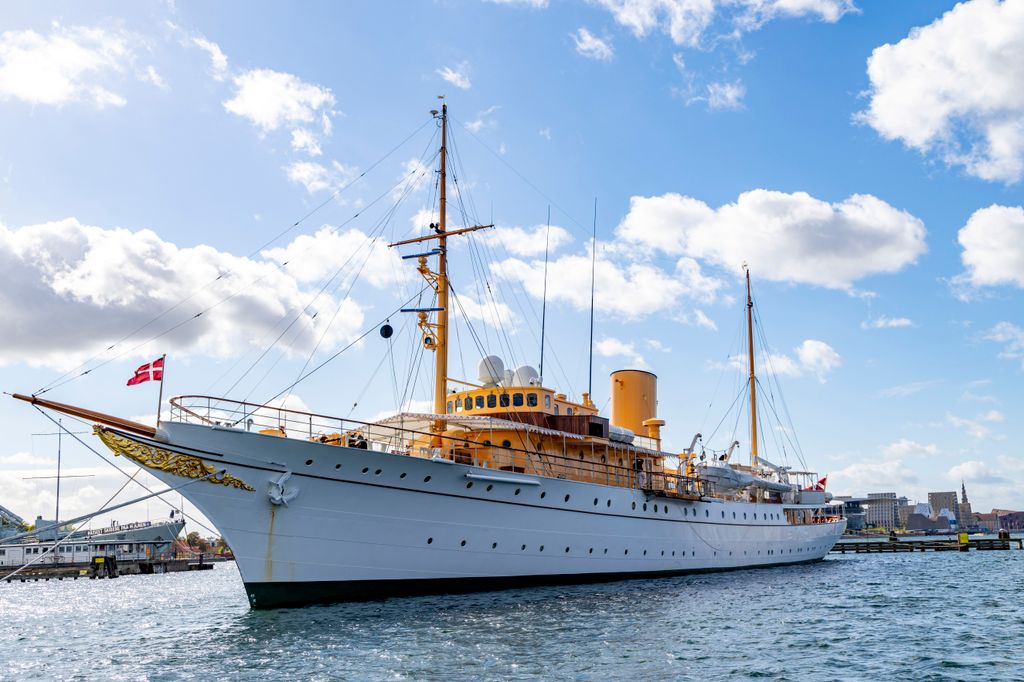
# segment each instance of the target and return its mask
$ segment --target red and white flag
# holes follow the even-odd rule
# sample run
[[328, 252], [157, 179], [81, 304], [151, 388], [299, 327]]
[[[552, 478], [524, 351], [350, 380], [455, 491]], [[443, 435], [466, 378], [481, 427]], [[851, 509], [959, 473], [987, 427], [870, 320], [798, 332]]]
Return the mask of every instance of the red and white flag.
[[150, 363], [140, 366], [135, 372], [134, 376], [128, 380], [127, 385], [130, 386], [136, 385], [150, 380], [159, 381], [163, 381], [163, 376], [164, 358], [161, 357]]

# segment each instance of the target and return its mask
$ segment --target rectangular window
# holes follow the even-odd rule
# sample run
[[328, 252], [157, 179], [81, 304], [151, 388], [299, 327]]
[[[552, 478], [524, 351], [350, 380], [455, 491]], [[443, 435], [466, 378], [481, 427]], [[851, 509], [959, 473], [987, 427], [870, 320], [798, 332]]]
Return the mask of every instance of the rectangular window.
[[569, 407], [567, 407], [566, 410], [566, 414], [570, 416], [574, 415], [573, 414], [573, 408]]
[[0, 549], [0, 556], [5, 556], [6, 554], [6, 550], [4, 549]]
[[476, 409], [482, 409], [484, 406], [484, 398], [485, 397], [477, 395], [475, 399], [475, 405]]
[[501, 407], [508, 407], [510, 403], [509, 395], [506, 392], [500, 395], [499, 401]]
[[496, 397], [493, 393], [487, 396], [487, 407], [492, 408], [496, 407]]
[[556, 403], [554, 406], [554, 414], [557, 415], [559, 414], [559, 405]]
[[448, 401], [447, 406], [447, 413], [451, 414], [453, 411], [453, 405], [451, 401]]
[[468, 397], [467, 396], [464, 400], [464, 410], [468, 411], [472, 409], [473, 403], [473, 402], [472, 398]]
[[537, 394], [533, 393], [529, 393], [527, 396], [527, 406], [532, 407], [538, 407], [538, 401]]
[[454, 404], [454, 410], [456, 413], [461, 412], [462, 408], [462, 401], [459, 399], [455, 399]]
[[550, 409], [551, 405], [551, 396], [546, 394], [545, 394], [544, 399], [544, 406], [546, 409]]
[[523, 406], [524, 402], [523, 394], [518, 392], [513, 395], [513, 406], [519, 407]]

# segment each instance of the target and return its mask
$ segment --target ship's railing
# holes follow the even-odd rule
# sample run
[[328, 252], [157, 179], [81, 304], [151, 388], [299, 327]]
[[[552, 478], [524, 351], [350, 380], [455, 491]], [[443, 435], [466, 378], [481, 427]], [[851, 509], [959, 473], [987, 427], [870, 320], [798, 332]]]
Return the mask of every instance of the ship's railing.
[[496, 439], [480, 439], [486, 432], [479, 432], [476, 439], [448, 436], [387, 424], [372, 423], [284, 408], [208, 396], [189, 395], [171, 398], [171, 421], [202, 424], [369, 450], [385, 453], [444, 459], [508, 472], [574, 480], [620, 487], [639, 488], [650, 494], [695, 497], [711, 494], [710, 485], [697, 477], [662, 470], [653, 459], [603, 443], [581, 440], [569, 433], [562, 437], [544, 434], [545, 447], [538, 448], [533, 445], [542, 438], [539, 434], [526, 433], [522, 439], [524, 447], [517, 447], [506, 441], [498, 443]]

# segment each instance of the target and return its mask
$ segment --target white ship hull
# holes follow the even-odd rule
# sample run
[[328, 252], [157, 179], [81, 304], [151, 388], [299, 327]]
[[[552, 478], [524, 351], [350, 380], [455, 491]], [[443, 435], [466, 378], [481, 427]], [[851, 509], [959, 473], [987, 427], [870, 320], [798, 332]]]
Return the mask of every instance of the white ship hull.
[[[843, 531], [845, 523], [788, 524], [782, 505], [712, 500], [690, 501], [645, 495], [641, 490], [519, 474], [452, 463], [249, 433], [235, 429], [182, 423], [166, 423], [155, 440], [114, 431], [125, 438], [173, 452], [195, 456], [251, 486], [253, 491], [205, 482], [191, 484], [181, 492], [214, 523], [232, 548], [252, 607], [260, 608], [403, 595], [471, 591], [533, 585], [599, 581], [802, 563], [823, 559]], [[285, 472], [292, 472], [283, 485], [288, 504], [273, 504], [268, 493]], [[180, 485], [184, 479], [166, 471], [154, 471], [167, 485]]]

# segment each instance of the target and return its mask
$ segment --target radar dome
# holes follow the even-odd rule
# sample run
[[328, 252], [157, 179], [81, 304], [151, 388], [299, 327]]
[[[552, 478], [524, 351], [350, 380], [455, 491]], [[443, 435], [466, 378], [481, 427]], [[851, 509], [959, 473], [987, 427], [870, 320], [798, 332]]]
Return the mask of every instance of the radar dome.
[[478, 366], [478, 379], [481, 384], [490, 387], [498, 385], [504, 379], [505, 373], [503, 360], [500, 357], [493, 355], [482, 358]]
[[540, 377], [535, 367], [524, 365], [517, 368], [514, 373], [512, 381], [512, 385], [522, 387], [530, 386], [535, 384]]

